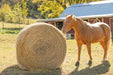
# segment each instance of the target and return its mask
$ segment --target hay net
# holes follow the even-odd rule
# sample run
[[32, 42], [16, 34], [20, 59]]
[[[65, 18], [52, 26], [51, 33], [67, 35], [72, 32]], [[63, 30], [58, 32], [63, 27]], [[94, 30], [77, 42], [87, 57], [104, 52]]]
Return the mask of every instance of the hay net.
[[16, 42], [16, 47], [17, 61], [19, 65], [20, 68], [29, 70], [44, 69], [55, 69], [61, 67], [62, 62], [63, 63], [66, 53], [66, 41], [63, 35], [60, 30], [53, 26], [53, 25], [45, 23], [36, 23], [31, 25], [30, 25], [22, 30], [21, 31], [18, 35]]

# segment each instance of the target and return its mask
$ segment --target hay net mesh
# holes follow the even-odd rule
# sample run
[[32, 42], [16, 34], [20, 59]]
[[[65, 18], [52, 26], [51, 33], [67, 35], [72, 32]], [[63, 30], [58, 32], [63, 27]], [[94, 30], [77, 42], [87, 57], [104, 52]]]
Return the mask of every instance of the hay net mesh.
[[62, 33], [55, 27], [50, 24], [44, 23], [38, 23], [30, 25], [22, 30], [21, 31], [18, 35], [16, 43], [16, 46], [17, 60], [20, 67], [21, 68], [30, 70], [43, 69], [55, 69], [61, 67], [62, 62], [63, 63], [66, 53], [66, 41]]

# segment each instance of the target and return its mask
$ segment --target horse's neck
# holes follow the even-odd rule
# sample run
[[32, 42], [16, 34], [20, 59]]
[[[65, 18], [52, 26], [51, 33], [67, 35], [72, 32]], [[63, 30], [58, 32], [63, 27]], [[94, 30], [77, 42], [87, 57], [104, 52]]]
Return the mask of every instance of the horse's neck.
[[73, 25], [73, 29], [74, 29], [76, 33], [80, 34], [81, 32], [85, 30], [86, 26], [85, 22], [83, 21], [78, 19], [79, 21], [74, 24], [76, 25]]

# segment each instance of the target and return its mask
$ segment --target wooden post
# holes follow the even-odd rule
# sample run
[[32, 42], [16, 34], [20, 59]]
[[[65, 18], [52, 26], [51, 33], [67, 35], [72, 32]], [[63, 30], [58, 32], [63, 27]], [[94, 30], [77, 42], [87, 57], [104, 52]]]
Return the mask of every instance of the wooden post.
[[19, 31], [20, 29], [20, 18], [18, 14], [19, 22]]
[[6, 28], [4, 26], [4, 21], [2, 24], [2, 29]]
[[29, 17], [28, 19], [28, 26], [30, 24]]
[[1, 33], [3, 34], [5, 26], [4, 25], [4, 21], [2, 24]]

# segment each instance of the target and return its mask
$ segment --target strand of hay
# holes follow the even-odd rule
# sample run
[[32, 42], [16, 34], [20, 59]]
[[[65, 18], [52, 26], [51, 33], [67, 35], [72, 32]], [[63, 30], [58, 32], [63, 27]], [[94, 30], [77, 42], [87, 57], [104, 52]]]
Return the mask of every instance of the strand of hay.
[[53, 69], [60, 68], [62, 63], [63, 63], [66, 53], [66, 41], [63, 35], [60, 30], [59, 30], [55, 27], [50, 24], [44, 23], [38, 23], [30, 25], [22, 30], [19, 34], [17, 38], [16, 44], [16, 48], [17, 58], [18, 64], [20, 68], [29, 70], [46, 69]]

